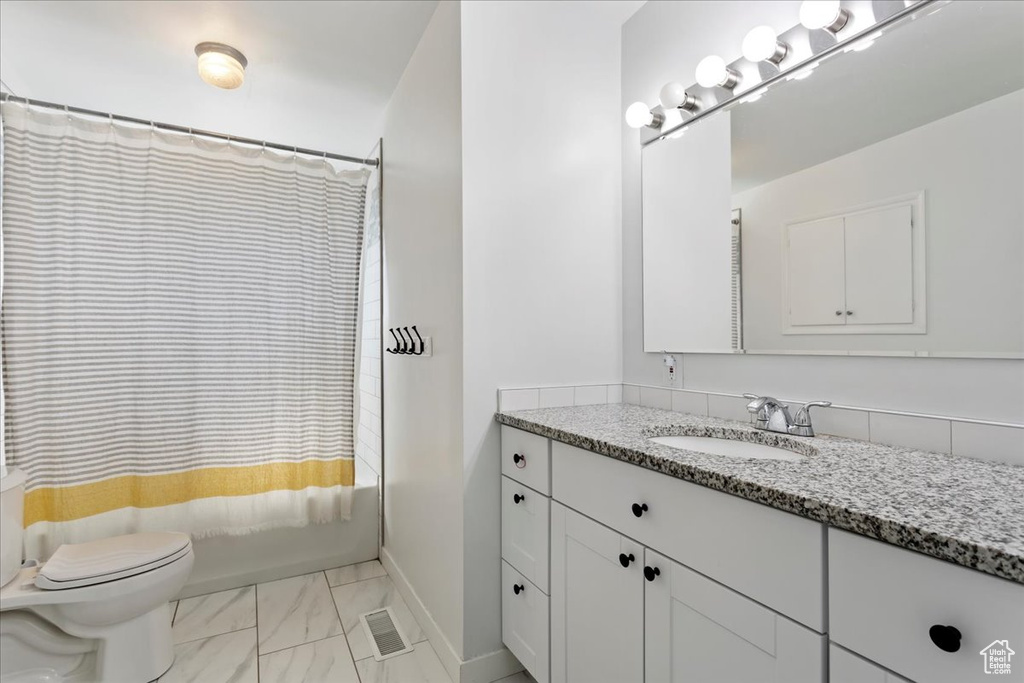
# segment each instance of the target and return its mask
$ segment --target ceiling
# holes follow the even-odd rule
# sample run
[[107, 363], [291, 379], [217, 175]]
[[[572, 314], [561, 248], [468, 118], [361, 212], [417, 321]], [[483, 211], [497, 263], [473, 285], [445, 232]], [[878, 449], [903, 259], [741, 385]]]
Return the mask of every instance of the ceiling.
[[821, 63], [808, 78], [775, 85], [759, 100], [732, 108], [733, 192], [739, 192], [864, 147], [1024, 87], [1024, 3], [978, 0], [971, 2], [938, 3], [933, 11], [893, 27], [866, 50], [840, 54]]
[[[377, 138], [384, 109], [437, 4], [436, 0], [414, 0], [325, 2], [298, 0], [283, 2], [151, 1], [41, 0], [1, 0], [0, 5], [0, 77], [16, 95], [350, 155], [367, 154]], [[203, 41], [225, 42], [242, 51], [249, 61], [244, 86], [231, 92], [204, 84], [197, 75], [194, 45]]]

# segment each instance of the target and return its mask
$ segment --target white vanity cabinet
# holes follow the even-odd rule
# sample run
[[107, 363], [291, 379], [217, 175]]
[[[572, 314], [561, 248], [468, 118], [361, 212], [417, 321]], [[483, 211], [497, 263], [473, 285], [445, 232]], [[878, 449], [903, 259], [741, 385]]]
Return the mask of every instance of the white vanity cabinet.
[[643, 547], [627, 538], [554, 501], [552, 505], [551, 622], [551, 681], [587, 683], [642, 681], [644, 661], [644, 608]]
[[550, 637], [549, 577], [550, 521], [550, 442], [544, 437], [502, 426], [502, 471], [501, 494], [502, 536], [502, 641], [539, 683], [546, 683], [549, 679]]
[[645, 556], [645, 682], [650, 683], [690, 683], [696, 681], [756, 681], [760, 683], [819, 683], [825, 679], [826, 637], [792, 621], [680, 564], [647, 549]]
[[[990, 645], [1024, 648], [1024, 585], [903, 549], [595, 453], [503, 426], [503, 547], [503, 641], [539, 683], [773, 683], [848, 683], [965, 682], [989, 680], [982, 651]], [[524, 475], [513, 456], [526, 453], [528, 466], [543, 463]], [[1014, 661], [1013, 674], [999, 679], [1024, 681], [1024, 667]], [[944, 627], [936, 637], [930, 633], [933, 626]]]

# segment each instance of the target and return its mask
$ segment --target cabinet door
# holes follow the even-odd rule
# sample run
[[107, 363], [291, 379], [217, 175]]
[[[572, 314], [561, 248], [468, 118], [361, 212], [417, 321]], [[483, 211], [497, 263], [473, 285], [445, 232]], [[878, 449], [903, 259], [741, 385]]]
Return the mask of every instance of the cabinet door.
[[825, 656], [826, 638], [719, 584], [681, 565], [647, 550], [644, 565], [650, 569], [645, 587], [645, 667], [647, 683], [737, 682], [766, 683], [822, 683], [825, 679]]
[[845, 282], [844, 233], [842, 218], [831, 218], [787, 226], [786, 257], [787, 299], [789, 304], [788, 323], [792, 326], [823, 325], [845, 325]]
[[[644, 595], [642, 566], [643, 547], [615, 532], [553, 501], [551, 509], [551, 680], [557, 683], [640, 683], [643, 679]], [[620, 560], [620, 555], [624, 555], [625, 567]]]
[[846, 285], [846, 324], [887, 324], [914, 323], [912, 210], [909, 204], [846, 216], [845, 221]]
[[905, 679], [834, 644], [829, 645], [829, 683], [908, 683]]

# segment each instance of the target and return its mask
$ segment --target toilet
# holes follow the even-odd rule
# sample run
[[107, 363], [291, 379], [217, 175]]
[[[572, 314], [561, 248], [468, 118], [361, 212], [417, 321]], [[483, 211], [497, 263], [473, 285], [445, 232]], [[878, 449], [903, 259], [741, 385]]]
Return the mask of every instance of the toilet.
[[170, 600], [179, 593], [189, 577], [193, 562], [192, 542], [186, 534], [162, 532], [132, 534], [83, 543], [62, 545], [45, 564], [22, 563], [24, 474], [13, 469], [0, 482], [0, 622], [0, 683], [99, 681], [103, 683], [142, 683], [157, 679], [173, 664]]

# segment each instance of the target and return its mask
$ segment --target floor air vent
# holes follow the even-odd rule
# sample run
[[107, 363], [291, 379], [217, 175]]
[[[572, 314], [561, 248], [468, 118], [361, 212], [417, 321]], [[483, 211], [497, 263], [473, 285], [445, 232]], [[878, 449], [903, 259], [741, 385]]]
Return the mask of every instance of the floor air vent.
[[399, 629], [398, 624], [390, 607], [363, 614], [359, 618], [370, 642], [375, 660], [380, 661], [412, 651], [413, 649]]

